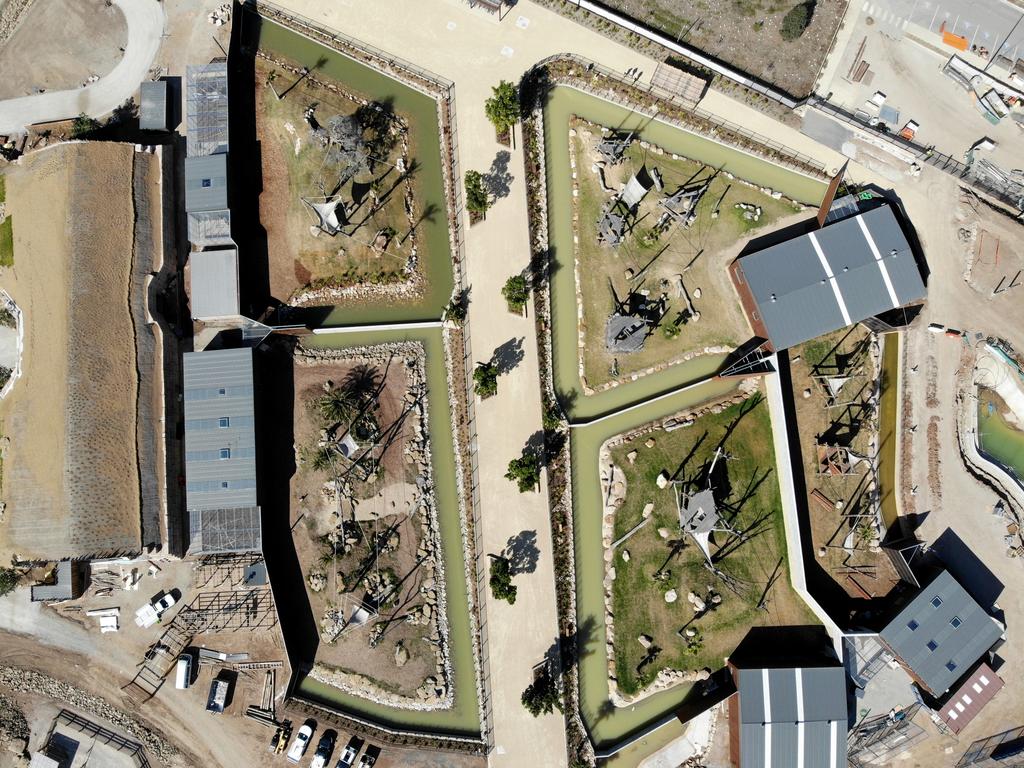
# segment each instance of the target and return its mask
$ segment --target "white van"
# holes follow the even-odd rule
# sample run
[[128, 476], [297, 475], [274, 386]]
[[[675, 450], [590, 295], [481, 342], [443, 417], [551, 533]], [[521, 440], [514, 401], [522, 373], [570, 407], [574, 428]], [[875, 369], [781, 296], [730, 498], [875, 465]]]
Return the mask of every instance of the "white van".
[[176, 670], [175, 687], [178, 689], [186, 689], [189, 687], [191, 680], [192, 658], [191, 654], [185, 653], [180, 656], [177, 663]]

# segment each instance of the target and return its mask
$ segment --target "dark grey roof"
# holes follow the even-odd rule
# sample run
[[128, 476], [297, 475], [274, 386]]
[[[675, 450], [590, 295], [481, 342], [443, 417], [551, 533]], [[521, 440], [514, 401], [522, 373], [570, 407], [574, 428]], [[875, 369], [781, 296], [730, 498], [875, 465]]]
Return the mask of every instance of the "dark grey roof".
[[742, 258], [740, 266], [770, 340], [776, 349], [784, 349], [901, 306], [923, 299], [926, 291], [916, 260], [891, 208], [884, 205], [867, 212], [830, 224], [823, 228]]
[[185, 191], [186, 211], [190, 213], [200, 211], [216, 211], [228, 208], [227, 187], [226, 154], [185, 158]]
[[188, 237], [190, 244], [199, 249], [230, 245], [234, 244], [231, 235], [231, 219], [230, 210], [200, 211], [195, 211], [187, 214]]
[[140, 93], [140, 128], [144, 130], [167, 130], [168, 113], [167, 108], [167, 81], [148, 81], [141, 84]]
[[792, 768], [846, 768], [847, 736], [847, 706], [845, 673], [842, 667], [815, 668], [739, 669], [738, 674], [740, 746], [740, 765], [744, 768], [766, 768], [773, 766]]
[[191, 313], [193, 318], [201, 320], [217, 318], [234, 317], [239, 315], [239, 295], [238, 256], [236, 247], [194, 252], [190, 256], [190, 272], [189, 277]]
[[252, 350], [247, 348], [190, 352], [184, 355], [184, 379], [186, 502], [188, 511], [258, 506], [256, 476]]
[[[940, 696], [973, 666], [976, 661], [993, 646], [1003, 633], [1003, 629], [964, 589], [948, 571], [943, 571], [916, 596], [881, 632], [881, 637], [935, 696]], [[937, 607], [932, 604], [936, 598], [941, 602]], [[954, 626], [953, 618], [959, 619], [959, 626]], [[929, 643], [935, 644], [935, 649], [929, 648]]]
[[259, 507], [241, 507], [242, 508], [194, 510], [189, 511], [190, 529], [188, 554], [228, 553], [233, 552], [261, 552], [261, 524]]
[[228, 127], [228, 82], [226, 62], [212, 62], [205, 65], [188, 66], [186, 70], [186, 126], [187, 156], [192, 157], [224, 153], [229, 150]]

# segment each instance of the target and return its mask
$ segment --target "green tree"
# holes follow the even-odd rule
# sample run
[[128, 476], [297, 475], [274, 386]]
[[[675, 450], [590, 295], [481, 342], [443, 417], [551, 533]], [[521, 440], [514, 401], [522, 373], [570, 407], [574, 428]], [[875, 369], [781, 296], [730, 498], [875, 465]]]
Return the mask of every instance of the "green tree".
[[71, 130], [71, 134], [72, 138], [80, 138], [84, 137], [100, 128], [100, 123], [95, 119], [82, 112], [74, 121]]
[[467, 316], [467, 308], [463, 296], [461, 295], [453, 297], [445, 308], [443, 314], [444, 320], [450, 320], [460, 326], [465, 320]]
[[510, 277], [506, 282], [501, 291], [507, 303], [510, 310], [521, 314], [528, 300], [528, 285], [525, 277], [521, 274]]
[[550, 432], [558, 430], [561, 425], [561, 417], [558, 408], [553, 404], [549, 404], [544, 409], [542, 415], [542, 425], [544, 430]]
[[332, 425], [349, 420], [359, 408], [359, 399], [351, 389], [342, 387], [334, 389], [317, 400], [316, 405], [323, 419]]
[[498, 85], [492, 88], [492, 96], [485, 101], [485, 113], [499, 134], [511, 130], [519, 119], [520, 115], [519, 98], [517, 89], [512, 83], [502, 80]]
[[13, 568], [0, 568], [0, 596], [6, 595], [15, 589], [19, 580], [19, 574]]
[[511, 604], [515, 604], [517, 593], [517, 588], [512, 582], [511, 565], [508, 559], [502, 556], [488, 555], [491, 559], [489, 580], [492, 596], [498, 600], [505, 600]]
[[483, 216], [490, 206], [490, 201], [488, 193], [484, 187], [482, 175], [478, 171], [467, 170], [464, 179], [466, 195], [466, 208], [471, 212]]
[[492, 360], [484, 363], [478, 363], [473, 374], [474, 386], [474, 390], [481, 398], [485, 399], [496, 394], [498, 387], [497, 381], [498, 373], [498, 368]]
[[534, 682], [523, 691], [521, 699], [523, 705], [534, 717], [550, 713], [557, 708], [560, 712], [562, 708], [559, 692], [555, 681], [546, 669]]
[[801, 36], [809, 25], [813, 8], [813, 2], [805, 2], [795, 6], [784, 16], [780, 29], [780, 34], [784, 40], [789, 41], [795, 40]]
[[672, 340], [678, 337], [681, 333], [681, 329], [678, 323], [666, 323], [662, 329], [665, 339]]
[[517, 483], [520, 493], [536, 489], [539, 482], [541, 465], [539, 457], [531, 452], [524, 452], [522, 456], [511, 460], [508, 465], [508, 469], [505, 475], [506, 479]]

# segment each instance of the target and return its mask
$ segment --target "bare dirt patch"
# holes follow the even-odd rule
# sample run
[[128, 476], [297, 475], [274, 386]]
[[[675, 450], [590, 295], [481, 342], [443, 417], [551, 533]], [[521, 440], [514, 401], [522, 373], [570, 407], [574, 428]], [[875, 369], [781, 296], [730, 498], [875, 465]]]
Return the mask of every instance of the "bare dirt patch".
[[[447, 695], [446, 638], [438, 605], [439, 575], [434, 565], [436, 522], [430, 495], [429, 458], [424, 451], [426, 431], [421, 347], [406, 344], [401, 348], [374, 347], [369, 350], [316, 351], [316, 357], [297, 356], [295, 371], [295, 439], [299, 469], [291, 484], [295, 547], [306, 578], [306, 593], [321, 631], [313, 676], [344, 688], [365, 688], [386, 698], [436, 704]], [[329, 411], [324, 400], [358, 391], [365, 393], [347, 412]], [[360, 606], [369, 613], [364, 624], [345, 623]]]
[[[140, 498], [136, 432], [137, 385], [134, 323], [128, 300], [133, 248], [133, 146], [89, 143], [62, 146], [33, 155], [7, 174], [7, 205], [20, 222], [15, 231], [16, 264], [0, 276], [0, 281], [24, 312], [25, 342], [23, 377], [3, 404], [4, 434], [12, 439], [5, 458], [6, 551], [28, 556], [56, 557], [138, 549], [140, 538]], [[102, 190], [103, 216], [96, 215], [97, 190]]]
[[799, 3], [794, 0], [722, 0], [718, 2], [703, 0], [608, 0], [608, 5], [668, 36], [681, 41], [797, 97], [806, 96], [813, 89], [815, 77], [827, 53], [847, 7], [847, 0], [818, 0], [814, 4], [811, 24], [797, 40], [787, 43], [780, 34], [783, 16]]
[[101, 77], [107, 75], [121, 59], [127, 40], [127, 27], [122, 11], [103, 0], [46, 0], [33, 3], [21, 20], [14, 35], [4, 43], [0, 35], [0, 71], [5, 75], [0, 81], [0, 99], [12, 98], [42, 91], [56, 91], [80, 87], [92, 76]]

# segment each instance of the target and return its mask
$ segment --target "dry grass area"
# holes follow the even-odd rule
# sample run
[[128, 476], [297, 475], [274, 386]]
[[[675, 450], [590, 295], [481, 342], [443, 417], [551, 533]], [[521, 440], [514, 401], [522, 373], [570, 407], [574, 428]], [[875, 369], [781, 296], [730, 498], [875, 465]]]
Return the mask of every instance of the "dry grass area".
[[[307, 289], [414, 284], [419, 274], [416, 264], [423, 264], [422, 239], [414, 237], [407, 207], [413, 199], [416, 185], [415, 168], [402, 126], [404, 117], [366, 106], [344, 90], [344, 84], [328, 81], [322, 73], [298, 82], [298, 76], [257, 58], [257, 130], [261, 148], [264, 188], [260, 198], [260, 218], [267, 232], [272, 295], [287, 299]], [[339, 157], [337, 148], [326, 150], [305, 119], [308, 107], [315, 106], [314, 120], [328, 131], [333, 118], [353, 119], [364, 125], [372, 118], [390, 126], [386, 132], [368, 128], [362, 134], [368, 139], [371, 162], [353, 175], [346, 172], [352, 156]], [[337, 209], [342, 231], [333, 236], [316, 228], [317, 218], [301, 198], [322, 200], [336, 193], [343, 203]], [[388, 135], [379, 147], [372, 144], [373, 136]], [[277, 76], [269, 85], [266, 79], [274, 72]]]
[[[853, 598], [884, 597], [900, 581], [886, 554], [877, 550], [879, 531], [873, 512], [878, 485], [870, 460], [878, 452], [877, 379], [872, 358], [877, 342], [872, 333], [859, 325], [822, 336], [790, 350], [794, 395], [814, 549], [822, 566], [847, 593]], [[848, 451], [849, 464], [840, 455], [831, 469], [819, 464], [819, 445], [837, 446]], [[829, 378], [834, 382], [845, 379], [835, 396], [826, 388]]]
[[[716, 172], [714, 168], [632, 142], [623, 162], [611, 167], [597, 151], [602, 135], [598, 126], [576, 120], [571, 146], [576, 163], [578, 195], [575, 199], [579, 293], [582, 298], [583, 370], [587, 386], [597, 389], [619, 379], [698, 354], [708, 347], [735, 347], [748, 339], [751, 333], [726, 269], [750, 238], [795, 212], [794, 206]], [[632, 292], [647, 291], [650, 302], [664, 296], [663, 318], [651, 331], [642, 350], [626, 354], [609, 352], [605, 344], [606, 322], [615, 305], [610, 284], [621, 302]], [[640, 204], [634, 227], [617, 247], [598, 241], [598, 222], [609, 199], [644, 165], [650, 173], [655, 168], [663, 180], [663, 191], [652, 188]], [[681, 188], [697, 188], [713, 177], [710, 186], [697, 205], [697, 216], [689, 228], [675, 223], [656, 238], [651, 232], [664, 210], [657, 202]], [[758, 221], [743, 216], [752, 212], [734, 207], [741, 203], [761, 208]], [[688, 315], [687, 296], [699, 318]], [[604, 176], [604, 187], [594, 167], [599, 164]], [[675, 325], [678, 336], [665, 332]]]
[[56, 557], [138, 549], [140, 538], [140, 497], [136, 442], [137, 383], [134, 326], [128, 302], [133, 245], [133, 150], [132, 145], [88, 143], [62, 146], [32, 155], [7, 173], [7, 206], [19, 223], [15, 231], [16, 266], [0, 273], [0, 282], [24, 312], [25, 334], [23, 377], [2, 405], [4, 432], [11, 440], [4, 462], [6, 519], [0, 534], [3, 561], [14, 551], [23, 556]]
[[[643, 510], [651, 503], [650, 521], [616, 549], [613, 564], [617, 573], [612, 587], [617, 687], [629, 695], [649, 685], [663, 668], [684, 670], [717, 669], [752, 626], [818, 623], [789, 584], [784, 528], [767, 403], [757, 394], [725, 408], [714, 406], [687, 428], [642, 434], [611, 449], [612, 461], [625, 472], [625, 500], [615, 513], [614, 534], [616, 541], [644, 520]], [[711, 488], [720, 513], [742, 537], [716, 532], [709, 548], [716, 568], [728, 576], [728, 583], [705, 568], [706, 558], [692, 538], [681, 531], [674, 486], [658, 489], [656, 479], [662, 471], [683, 482], [688, 493]], [[698, 617], [686, 596], [692, 592], [704, 601], [709, 610]], [[664, 596], [673, 588], [679, 596], [675, 603], [667, 603]], [[653, 641], [650, 650], [637, 641], [642, 634]], [[715, 452], [720, 448], [726, 453], [714, 463]], [[686, 637], [687, 629], [696, 631], [694, 637]], [[716, 594], [722, 602], [712, 603]]]
[[673, 39], [677, 39], [797, 97], [808, 95], [813, 88], [816, 75], [827, 53], [847, 7], [847, 0], [812, 0], [813, 12], [810, 25], [796, 41], [787, 42], [779, 34], [783, 17], [797, 4], [797, 0], [634, 0], [608, 0], [608, 5]]
[[[328, 670], [367, 677], [383, 690], [404, 697], [414, 696], [426, 679], [438, 675], [434, 644], [429, 640], [437, 631], [432, 541], [425, 530], [426, 513], [416, 481], [427, 477], [416, 447], [427, 432], [410, 394], [419, 390], [414, 373], [401, 356], [364, 358], [356, 354], [336, 360], [324, 360], [295, 366], [295, 439], [299, 468], [291, 483], [295, 546], [306, 580], [306, 593], [322, 632], [315, 662]], [[359, 415], [342, 419], [325, 418], [318, 403], [325, 397], [325, 385], [343, 389], [368, 378], [373, 381], [371, 401], [364, 411], [375, 426], [368, 426]], [[356, 603], [377, 607], [377, 614], [365, 626], [350, 628], [330, 641], [326, 617], [339, 608], [348, 616]], [[367, 458], [351, 461], [337, 454], [324, 462], [324, 436], [347, 434], [355, 436], [360, 448], [352, 455]], [[366, 436], [376, 430], [377, 438]]]

